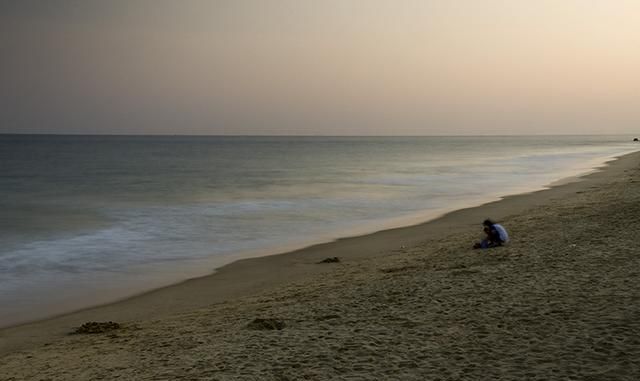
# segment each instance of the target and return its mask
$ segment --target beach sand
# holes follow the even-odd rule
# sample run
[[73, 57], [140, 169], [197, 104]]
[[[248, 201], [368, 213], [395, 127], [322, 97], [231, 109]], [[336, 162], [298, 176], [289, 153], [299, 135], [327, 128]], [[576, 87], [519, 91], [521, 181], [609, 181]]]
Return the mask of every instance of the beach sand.
[[[0, 331], [0, 380], [175, 380], [295, 380], [304, 379], [501, 380], [640, 380], [640, 153], [633, 153], [578, 181], [451, 213], [425, 224], [340, 240], [280, 255], [237, 261], [213, 274], [116, 303]], [[499, 220], [509, 231], [513, 241], [508, 246], [484, 251], [469, 249], [481, 232], [480, 221], [489, 216]], [[67, 335], [85, 321], [109, 321], [121, 322], [122, 328], [101, 334]], [[340, 263], [316, 263], [326, 257], [340, 257]], [[274, 319], [259, 323], [255, 319]]]

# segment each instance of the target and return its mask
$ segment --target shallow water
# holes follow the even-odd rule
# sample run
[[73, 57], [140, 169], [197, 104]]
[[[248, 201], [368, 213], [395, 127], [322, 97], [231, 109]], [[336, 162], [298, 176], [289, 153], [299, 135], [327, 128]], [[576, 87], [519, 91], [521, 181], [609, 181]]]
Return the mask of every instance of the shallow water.
[[628, 136], [480, 137], [338, 137], [227, 137], [43, 136], [0, 135], [0, 306], [0, 326], [111, 300], [209, 272], [214, 268], [237, 258], [374, 230], [428, 218], [445, 211], [489, 201], [505, 195], [537, 189], [556, 180], [590, 170], [608, 158], [640, 148]]

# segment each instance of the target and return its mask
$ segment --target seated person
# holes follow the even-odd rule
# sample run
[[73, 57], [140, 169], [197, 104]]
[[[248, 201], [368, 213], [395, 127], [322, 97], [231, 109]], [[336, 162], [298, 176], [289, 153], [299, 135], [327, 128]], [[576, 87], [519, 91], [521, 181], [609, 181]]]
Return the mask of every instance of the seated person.
[[496, 223], [489, 219], [486, 219], [483, 223], [484, 231], [487, 237], [480, 242], [474, 244], [473, 248], [476, 249], [480, 248], [483, 249], [501, 246], [509, 241], [509, 237], [507, 232], [505, 228], [501, 225]]

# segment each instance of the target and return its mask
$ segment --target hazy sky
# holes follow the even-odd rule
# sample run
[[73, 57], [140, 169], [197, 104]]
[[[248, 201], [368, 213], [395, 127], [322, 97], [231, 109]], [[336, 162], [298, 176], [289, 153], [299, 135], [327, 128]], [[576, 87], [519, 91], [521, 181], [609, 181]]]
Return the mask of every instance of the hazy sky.
[[0, 132], [219, 134], [415, 135], [446, 134], [640, 133], [640, 0], [445, 0], [441, 1], [421, 0], [174, 0], [100, 0], [56, 1], [6, 0], [0, 2]]

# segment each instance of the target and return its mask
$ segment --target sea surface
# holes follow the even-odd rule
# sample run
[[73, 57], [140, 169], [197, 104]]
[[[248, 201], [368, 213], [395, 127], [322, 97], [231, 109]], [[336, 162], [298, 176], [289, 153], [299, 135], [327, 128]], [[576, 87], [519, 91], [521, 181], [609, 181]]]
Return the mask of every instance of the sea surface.
[[140, 292], [212, 272], [214, 268], [243, 257], [263, 255], [342, 237], [420, 222], [452, 210], [495, 200], [502, 196], [540, 189], [559, 179], [588, 172], [612, 157], [640, 149], [630, 136], [445, 137], [249, 137], [0, 135], [0, 326], [32, 320], [92, 305], [112, 301]]

